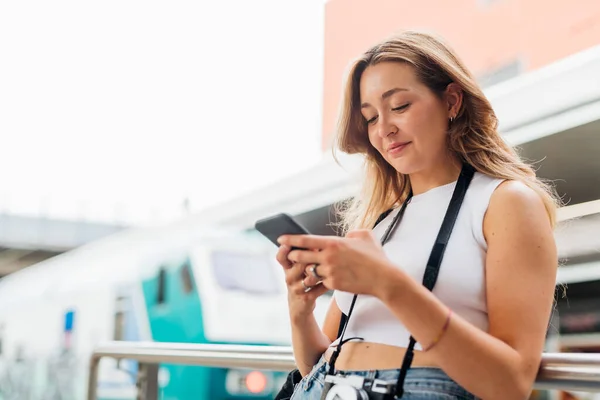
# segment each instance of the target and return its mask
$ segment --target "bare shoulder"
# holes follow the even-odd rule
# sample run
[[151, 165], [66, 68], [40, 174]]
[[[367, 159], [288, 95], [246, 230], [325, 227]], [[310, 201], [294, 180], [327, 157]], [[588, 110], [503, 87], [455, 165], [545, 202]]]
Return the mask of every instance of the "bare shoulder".
[[495, 236], [503, 236], [503, 234], [514, 234], [516, 230], [522, 233], [529, 232], [552, 232], [549, 218], [543, 200], [537, 192], [522, 182], [514, 180], [507, 180], [499, 185], [493, 193], [484, 220], [484, 235], [488, 241]]
[[524, 207], [531, 207], [545, 209], [542, 199], [537, 192], [521, 181], [511, 180], [507, 180], [500, 184], [493, 193], [490, 202], [490, 208], [492, 212], [496, 209], [509, 207], [510, 208], [517, 206]]
[[534, 190], [521, 181], [511, 180], [507, 180], [500, 184], [492, 194], [486, 216], [492, 219], [501, 218], [503, 219], [510, 216], [518, 218], [531, 217], [540, 217], [549, 223], [549, 221], [543, 201], [539, 194]]

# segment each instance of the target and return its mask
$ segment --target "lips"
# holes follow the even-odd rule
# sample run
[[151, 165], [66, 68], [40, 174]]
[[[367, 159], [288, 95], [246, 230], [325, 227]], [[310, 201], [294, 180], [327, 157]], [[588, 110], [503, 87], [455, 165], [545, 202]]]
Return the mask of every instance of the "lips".
[[405, 147], [411, 143], [410, 141], [406, 142], [399, 142], [393, 143], [390, 145], [388, 147], [387, 151], [392, 154], [398, 153], [402, 151]]

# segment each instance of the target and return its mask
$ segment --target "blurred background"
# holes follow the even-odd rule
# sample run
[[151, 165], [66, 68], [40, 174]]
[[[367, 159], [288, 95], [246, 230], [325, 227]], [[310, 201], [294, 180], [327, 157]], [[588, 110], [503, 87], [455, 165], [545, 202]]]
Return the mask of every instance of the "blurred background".
[[[478, 79], [499, 117], [501, 132], [537, 170], [540, 177], [552, 181], [565, 202], [556, 234], [561, 261], [557, 285], [557, 308], [548, 334], [547, 351], [600, 352], [600, 4], [597, 0], [465, 0], [461, 1], [319, 0], [201, 2], [76, 1], [40, 1], [0, 2], [0, 249], [0, 399], [85, 399], [88, 359], [96, 344], [110, 340], [203, 343], [288, 345], [290, 341], [283, 275], [273, 260], [274, 246], [252, 230], [255, 220], [279, 212], [291, 213], [315, 233], [335, 234], [332, 204], [352, 196], [361, 159], [342, 155], [337, 165], [330, 154], [343, 76], [350, 60], [378, 41], [398, 30], [412, 28], [438, 33], [452, 45]], [[286, 374], [257, 371], [164, 365], [159, 370], [161, 399], [271, 399]], [[136, 363], [103, 361], [97, 390], [100, 399], [134, 399]], [[535, 391], [531, 398], [593, 399], [593, 394]], [[320, 320], [330, 299], [321, 297], [316, 312]]]

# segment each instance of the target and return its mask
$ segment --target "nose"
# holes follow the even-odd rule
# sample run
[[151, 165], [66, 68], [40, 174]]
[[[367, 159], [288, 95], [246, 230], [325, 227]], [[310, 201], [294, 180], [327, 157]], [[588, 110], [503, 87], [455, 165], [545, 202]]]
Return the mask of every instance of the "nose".
[[383, 139], [387, 138], [387, 137], [396, 133], [397, 133], [398, 129], [395, 125], [387, 121], [387, 119], [380, 118], [379, 122], [378, 131], [378, 135]]

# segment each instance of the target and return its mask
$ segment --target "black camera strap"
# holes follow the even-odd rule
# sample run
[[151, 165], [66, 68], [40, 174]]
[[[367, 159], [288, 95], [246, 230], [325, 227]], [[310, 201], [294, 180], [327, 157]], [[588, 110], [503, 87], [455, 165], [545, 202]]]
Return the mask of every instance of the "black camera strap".
[[[446, 213], [428, 260], [423, 279], [423, 284], [428, 290], [432, 290], [437, 280], [442, 259], [466, 193], [475, 172], [474, 167], [464, 163]], [[401, 398], [404, 392], [403, 388], [406, 375], [412, 363], [414, 355], [414, 348], [416, 341], [411, 335], [408, 347], [404, 357], [396, 387], [396, 391], [395, 398]], [[339, 331], [341, 334], [339, 338], [339, 343], [330, 360], [329, 374], [335, 373], [335, 362], [340, 352], [344, 341], [343, 337], [355, 304], [358, 295], [354, 295], [350, 308], [346, 317], [342, 314]], [[386, 244], [396, 229], [412, 197], [412, 190], [398, 212], [386, 230], [381, 240], [382, 246]], [[390, 213], [389, 210], [379, 218], [376, 225]]]

